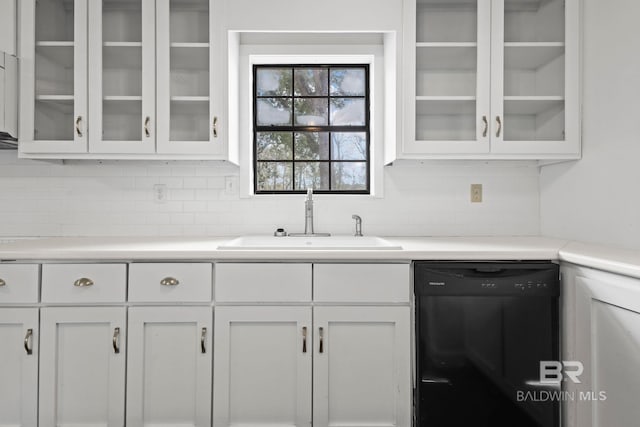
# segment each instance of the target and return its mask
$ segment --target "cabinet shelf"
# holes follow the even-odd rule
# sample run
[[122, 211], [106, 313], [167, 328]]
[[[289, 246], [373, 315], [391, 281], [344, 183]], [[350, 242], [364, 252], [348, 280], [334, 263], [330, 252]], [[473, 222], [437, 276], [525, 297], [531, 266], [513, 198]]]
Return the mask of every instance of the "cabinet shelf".
[[74, 95], [39, 95], [35, 97], [37, 101], [73, 101], [74, 99]]
[[104, 48], [105, 47], [142, 47], [142, 42], [126, 42], [112, 41], [108, 41], [103, 43]]
[[211, 45], [209, 43], [189, 42], [173, 42], [169, 44], [171, 48], [204, 48], [208, 49]]
[[142, 100], [142, 96], [121, 96], [115, 95], [117, 96], [104, 96], [103, 99], [105, 101], [140, 101]]
[[37, 47], [74, 47], [75, 43], [72, 41], [39, 41], [35, 43]]
[[477, 47], [477, 42], [417, 42], [416, 45], [417, 48], [436, 48], [440, 47], [445, 48], [468, 47]]
[[171, 96], [170, 99], [171, 101], [180, 102], [207, 102], [211, 99], [207, 96]]
[[476, 101], [476, 96], [416, 96], [416, 101]]

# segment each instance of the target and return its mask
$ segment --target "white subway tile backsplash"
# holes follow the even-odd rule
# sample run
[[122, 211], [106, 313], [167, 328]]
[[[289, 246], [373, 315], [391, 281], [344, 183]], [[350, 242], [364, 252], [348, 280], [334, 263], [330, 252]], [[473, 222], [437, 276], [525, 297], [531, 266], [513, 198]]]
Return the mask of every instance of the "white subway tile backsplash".
[[[225, 177], [239, 178], [238, 168], [225, 162], [206, 162], [75, 161], [55, 163], [16, 159], [15, 151], [0, 151], [0, 236], [202, 236], [207, 235], [230, 236], [251, 233], [270, 234], [278, 226], [293, 232], [304, 231], [304, 196], [266, 196], [247, 198], [225, 193]], [[315, 230], [347, 235], [353, 232], [352, 213], [362, 215], [364, 234], [395, 235], [533, 235], [539, 232], [538, 169], [525, 164], [501, 164], [433, 162], [422, 163], [399, 163], [385, 169], [384, 197], [320, 196], [315, 197]], [[469, 198], [470, 183], [483, 183], [484, 203], [471, 204]], [[168, 190], [167, 201], [160, 203], [154, 201], [153, 186], [164, 183]]]

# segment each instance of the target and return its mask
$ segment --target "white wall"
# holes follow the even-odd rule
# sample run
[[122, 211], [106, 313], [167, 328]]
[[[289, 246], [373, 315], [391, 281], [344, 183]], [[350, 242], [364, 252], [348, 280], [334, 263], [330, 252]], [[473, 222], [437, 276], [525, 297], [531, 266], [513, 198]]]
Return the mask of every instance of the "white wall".
[[541, 206], [541, 231], [544, 235], [599, 243], [636, 249], [640, 249], [640, 35], [638, 27], [640, 20], [640, 3], [636, 0], [584, 0], [583, 123], [583, 160], [542, 168], [540, 180]]
[[[290, 231], [304, 231], [304, 196], [268, 197], [245, 199], [224, 193], [225, 176], [239, 176], [237, 167], [215, 162], [115, 162], [78, 161], [65, 163], [17, 160], [15, 151], [0, 151], [0, 236], [101, 236], [236, 235], [248, 233], [270, 233], [279, 225]], [[455, 165], [440, 163], [397, 165], [385, 168], [385, 198], [355, 197], [316, 197], [315, 208], [316, 230], [340, 234], [352, 233], [352, 213], [362, 215], [364, 234], [395, 235], [535, 235], [539, 233], [538, 170], [532, 166], [505, 164], [464, 163]], [[469, 200], [470, 183], [482, 183], [484, 187], [484, 204], [471, 204]], [[153, 185], [163, 183], [169, 188], [169, 199], [164, 205], [153, 202]]]

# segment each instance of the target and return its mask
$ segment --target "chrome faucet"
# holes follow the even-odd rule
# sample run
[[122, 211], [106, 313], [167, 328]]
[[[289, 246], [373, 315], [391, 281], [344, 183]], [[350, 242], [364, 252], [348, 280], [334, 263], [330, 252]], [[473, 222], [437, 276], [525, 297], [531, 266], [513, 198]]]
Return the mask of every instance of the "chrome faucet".
[[363, 236], [362, 231], [362, 219], [359, 215], [353, 214], [351, 218], [355, 220], [355, 231], [354, 236], [358, 237], [362, 237]]
[[312, 188], [307, 188], [307, 196], [305, 200], [305, 229], [304, 233], [289, 233], [289, 237], [323, 237], [330, 236], [330, 233], [314, 233], [313, 214], [313, 192]]
[[305, 201], [305, 228], [304, 235], [314, 235], [313, 214], [313, 189], [308, 187], [307, 192], [307, 197]]

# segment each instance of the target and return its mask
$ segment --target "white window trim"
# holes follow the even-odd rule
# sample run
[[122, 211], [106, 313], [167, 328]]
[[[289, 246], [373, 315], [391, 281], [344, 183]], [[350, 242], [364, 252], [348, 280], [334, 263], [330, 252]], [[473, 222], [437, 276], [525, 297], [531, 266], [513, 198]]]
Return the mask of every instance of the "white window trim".
[[384, 49], [382, 45], [240, 45], [237, 84], [239, 96], [237, 103], [230, 103], [230, 110], [237, 106], [238, 117], [239, 158], [240, 170], [240, 198], [248, 198], [281, 197], [286, 198], [301, 197], [295, 194], [254, 194], [253, 185], [253, 92], [253, 76], [252, 69], [254, 64], [369, 64], [370, 74], [370, 195], [348, 194], [319, 194], [318, 197], [341, 199], [348, 197], [383, 198], [384, 136], [385, 138], [384, 119], [385, 72]]

